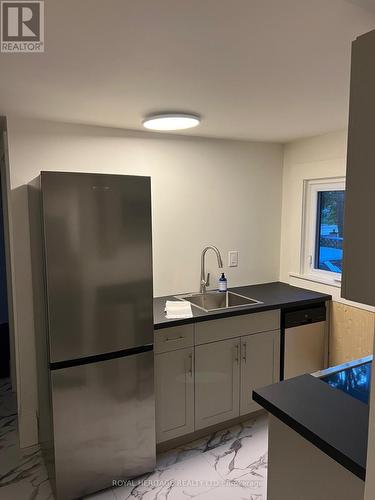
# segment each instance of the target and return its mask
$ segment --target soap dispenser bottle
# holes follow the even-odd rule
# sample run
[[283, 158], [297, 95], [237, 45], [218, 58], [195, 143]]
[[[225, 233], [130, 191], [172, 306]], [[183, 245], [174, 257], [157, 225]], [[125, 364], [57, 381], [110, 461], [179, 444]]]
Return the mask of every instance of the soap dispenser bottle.
[[221, 273], [221, 277], [219, 279], [218, 283], [219, 287], [219, 291], [222, 292], [226, 292], [227, 290], [227, 278], [226, 278], [224, 273]]

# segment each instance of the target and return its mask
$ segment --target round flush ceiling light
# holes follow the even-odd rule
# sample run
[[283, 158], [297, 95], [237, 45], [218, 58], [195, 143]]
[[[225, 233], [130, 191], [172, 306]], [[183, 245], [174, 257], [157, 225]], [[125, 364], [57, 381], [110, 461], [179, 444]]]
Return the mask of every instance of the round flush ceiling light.
[[162, 131], [166, 131], [181, 130], [195, 127], [200, 124], [201, 119], [200, 115], [195, 114], [187, 113], [179, 113], [161, 113], [149, 115], [144, 119], [142, 123], [145, 128], [153, 130]]

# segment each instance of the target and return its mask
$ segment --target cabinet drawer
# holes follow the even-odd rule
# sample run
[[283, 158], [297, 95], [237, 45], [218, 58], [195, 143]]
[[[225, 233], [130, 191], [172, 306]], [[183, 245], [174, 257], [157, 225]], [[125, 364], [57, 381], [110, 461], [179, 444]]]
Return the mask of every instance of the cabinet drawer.
[[180, 325], [182, 326], [173, 327], [155, 331], [154, 334], [154, 351], [157, 355], [159, 353], [167, 352], [188, 347], [192, 347], [194, 344], [194, 325]]
[[244, 315], [197, 323], [195, 326], [195, 344], [198, 345], [221, 340], [268, 331], [276, 330], [280, 328], [280, 310], [272, 310], [263, 312]]

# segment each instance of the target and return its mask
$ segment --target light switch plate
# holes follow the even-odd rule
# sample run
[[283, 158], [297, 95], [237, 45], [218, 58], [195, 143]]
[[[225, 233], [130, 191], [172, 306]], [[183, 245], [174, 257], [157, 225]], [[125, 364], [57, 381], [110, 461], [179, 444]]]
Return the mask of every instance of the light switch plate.
[[229, 251], [228, 256], [228, 267], [237, 267], [238, 265], [238, 251]]

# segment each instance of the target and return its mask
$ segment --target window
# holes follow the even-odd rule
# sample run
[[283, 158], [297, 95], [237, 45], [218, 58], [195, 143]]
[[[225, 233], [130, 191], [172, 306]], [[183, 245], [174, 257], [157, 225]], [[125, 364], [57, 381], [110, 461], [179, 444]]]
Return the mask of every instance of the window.
[[304, 233], [302, 253], [301, 273], [308, 278], [324, 282], [341, 282], [343, 246], [343, 227], [345, 192], [345, 182], [343, 178], [335, 179], [313, 180], [305, 181], [304, 192], [304, 212], [303, 223]]

